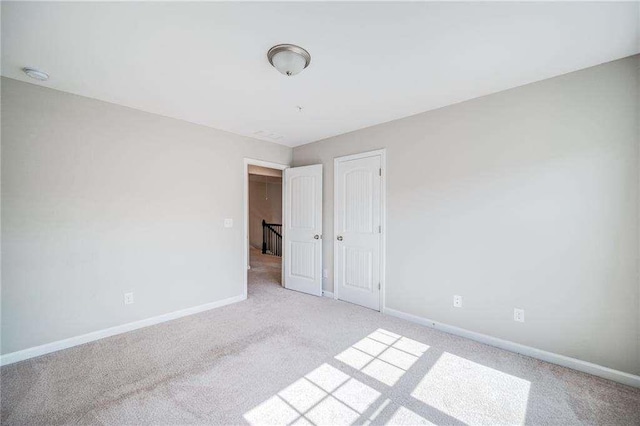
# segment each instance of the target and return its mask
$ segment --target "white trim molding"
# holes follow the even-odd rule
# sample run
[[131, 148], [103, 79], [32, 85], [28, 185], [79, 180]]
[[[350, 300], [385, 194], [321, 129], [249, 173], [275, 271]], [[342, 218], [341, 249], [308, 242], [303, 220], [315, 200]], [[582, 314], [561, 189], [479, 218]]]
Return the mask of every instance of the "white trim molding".
[[10, 353], [0, 356], [0, 366], [6, 365], [54, 352], [120, 334], [195, 314], [246, 300], [246, 295], [239, 295], [233, 297], [197, 306], [176, 311], [145, 319], [96, 331], [81, 335]]
[[[248, 293], [248, 277], [247, 272], [250, 268], [249, 243], [249, 165], [259, 166], [283, 171], [282, 188], [282, 210], [283, 216], [282, 225], [283, 238], [285, 230], [285, 211], [284, 204], [285, 198], [284, 196], [286, 188], [285, 187], [284, 170], [290, 167], [289, 165], [271, 162], [244, 157], [243, 161], [244, 165], [243, 170], [243, 199], [242, 203], [243, 215], [243, 271], [242, 269], [243, 279], [244, 297], [246, 300]], [[284, 282], [284, 262], [282, 262], [281, 277], [281, 282]], [[283, 246], [283, 256], [286, 256], [286, 247]]]
[[579, 371], [627, 385], [640, 388], [640, 376], [635, 375], [574, 358], [550, 352], [491, 336], [431, 320], [426, 318], [389, 308], [385, 308], [383, 313], [389, 315], [445, 332], [506, 350]]

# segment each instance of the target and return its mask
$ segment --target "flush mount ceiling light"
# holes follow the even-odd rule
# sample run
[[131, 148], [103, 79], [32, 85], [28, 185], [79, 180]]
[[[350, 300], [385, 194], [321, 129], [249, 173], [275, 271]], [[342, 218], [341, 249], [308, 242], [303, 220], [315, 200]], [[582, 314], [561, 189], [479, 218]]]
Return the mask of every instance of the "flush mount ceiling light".
[[41, 81], [46, 81], [49, 79], [49, 75], [46, 73], [32, 68], [26, 67], [21, 70], [26, 74], [26, 75], [34, 79]]
[[290, 44], [281, 44], [272, 47], [268, 52], [267, 55], [269, 62], [281, 73], [288, 76], [292, 76], [297, 74], [310, 65], [311, 58], [310, 54], [304, 49], [298, 46]]

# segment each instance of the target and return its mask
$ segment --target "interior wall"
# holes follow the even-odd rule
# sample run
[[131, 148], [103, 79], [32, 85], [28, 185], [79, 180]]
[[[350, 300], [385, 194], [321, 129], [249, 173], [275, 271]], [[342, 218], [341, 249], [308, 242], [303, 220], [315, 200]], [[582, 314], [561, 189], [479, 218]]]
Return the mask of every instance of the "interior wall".
[[[293, 166], [324, 163], [324, 234], [332, 236], [323, 240], [324, 266], [333, 277], [333, 158], [383, 148], [387, 148], [387, 228], [386, 307], [635, 374], [640, 373], [639, 334], [639, 161], [639, 56], [635, 56], [466, 102], [294, 148]], [[525, 323], [513, 321], [513, 308], [525, 308]], [[463, 296], [463, 308], [453, 308], [453, 295]], [[331, 277], [324, 282], [324, 290], [334, 291]]]
[[[197, 125], [9, 79], [2, 78], [2, 291], [1, 322], [3, 354], [243, 294], [243, 213], [244, 157], [286, 164], [291, 162], [291, 148], [240, 136]], [[134, 305], [123, 305], [123, 293], [134, 292]], [[224, 218], [234, 219], [233, 228], [223, 228]]]
[[[263, 237], [262, 232], [262, 219], [269, 223], [275, 223], [282, 224], [282, 182], [269, 182], [249, 179], [249, 231], [250, 245], [261, 250]], [[265, 177], [256, 177], [260, 179]]]

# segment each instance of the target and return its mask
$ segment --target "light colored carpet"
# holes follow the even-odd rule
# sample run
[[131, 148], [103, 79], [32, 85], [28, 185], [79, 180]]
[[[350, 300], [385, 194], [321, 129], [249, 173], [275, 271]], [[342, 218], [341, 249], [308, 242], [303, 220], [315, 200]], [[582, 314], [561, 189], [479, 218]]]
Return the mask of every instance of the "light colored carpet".
[[253, 253], [248, 301], [3, 367], [1, 371], [2, 424], [227, 424], [489, 424], [601, 424], [640, 425], [640, 390], [635, 389], [406, 322], [343, 302], [301, 294], [281, 288], [274, 280], [279, 280], [279, 260]]

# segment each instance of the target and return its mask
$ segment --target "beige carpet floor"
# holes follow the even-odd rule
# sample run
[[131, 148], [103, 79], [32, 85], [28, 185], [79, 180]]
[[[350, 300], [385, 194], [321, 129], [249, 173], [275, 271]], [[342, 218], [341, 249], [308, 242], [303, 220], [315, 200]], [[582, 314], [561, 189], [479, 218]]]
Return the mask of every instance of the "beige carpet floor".
[[571, 424], [640, 425], [640, 390], [635, 389], [427, 328], [343, 302], [288, 291], [279, 286], [279, 260], [253, 252], [248, 301], [116, 336], [1, 368], [1, 419], [3, 425], [78, 424], [138, 425], [143, 424], [472, 424], [497, 425], [501, 424], [564, 425]]

